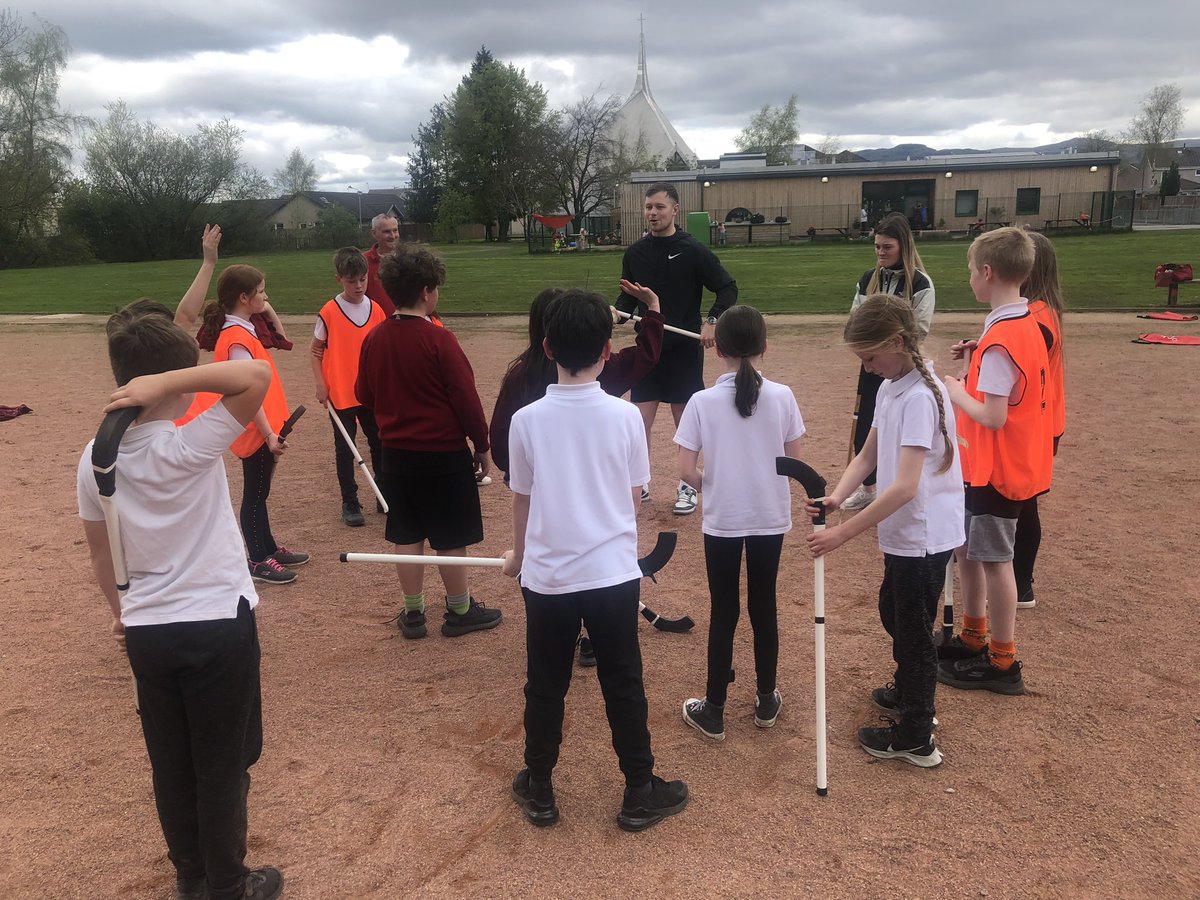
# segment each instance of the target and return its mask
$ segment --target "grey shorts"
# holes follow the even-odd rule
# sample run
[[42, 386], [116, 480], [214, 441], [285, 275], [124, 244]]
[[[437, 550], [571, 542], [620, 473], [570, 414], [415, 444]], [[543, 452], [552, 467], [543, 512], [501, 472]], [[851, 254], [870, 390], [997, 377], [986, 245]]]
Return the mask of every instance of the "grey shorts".
[[1017, 522], [1024, 501], [1014, 501], [1000, 495], [992, 486], [966, 488], [965, 523], [967, 558], [974, 561], [987, 562], [1007, 562], [1013, 560]]

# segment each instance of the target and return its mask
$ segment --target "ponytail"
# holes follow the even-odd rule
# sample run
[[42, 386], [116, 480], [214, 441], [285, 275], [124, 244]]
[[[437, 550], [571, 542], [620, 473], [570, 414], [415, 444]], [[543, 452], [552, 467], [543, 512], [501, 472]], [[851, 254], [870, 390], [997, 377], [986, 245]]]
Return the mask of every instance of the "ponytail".
[[716, 347], [724, 358], [740, 360], [735, 377], [735, 404], [741, 417], [747, 418], [754, 414], [763, 380], [749, 360], [762, 355], [766, 348], [765, 322], [760, 312], [752, 307], [740, 305], [727, 310], [718, 320], [715, 331]]
[[761, 375], [753, 366], [750, 361], [750, 357], [742, 356], [735, 377], [735, 404], [740, 415], [744, 418], [748, 418], [753, 415], [757, 404], [763, 379]]

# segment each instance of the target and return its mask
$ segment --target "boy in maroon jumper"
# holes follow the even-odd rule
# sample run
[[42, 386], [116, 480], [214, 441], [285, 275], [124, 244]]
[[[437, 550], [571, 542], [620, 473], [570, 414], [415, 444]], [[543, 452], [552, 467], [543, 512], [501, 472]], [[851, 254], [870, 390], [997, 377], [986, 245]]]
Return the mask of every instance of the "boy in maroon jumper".
[[[361, 404], [374, 412], [382, 446], [380, 487], [389, 504], [385, 535], [399, 554], [423, 554], [426, 542], [437, 555], [464, 556], [467, 546], [481, 542], [484, 534], [476, 480], [490, 469], [488, 428], [470, 364], [452, 333], [429, 320], [439, 300], [439, 286], [445, 281], [445, 265], [425, 246], [404, 244], [380, 262], [380, 280], [397, 310], [393, 317], [378, 326], [364, 338], [355, 393]], [[447, 595], [442, 634], [456, 636], [497, 626], [502, 614], [477, 602], [470, 594], [466, 567], [442, 567], [440, 571]], [[406, 639], [426, 636], [423, 583], [424, 565], [398, 565], [397, 569], [405, 601], [398, 625]]]

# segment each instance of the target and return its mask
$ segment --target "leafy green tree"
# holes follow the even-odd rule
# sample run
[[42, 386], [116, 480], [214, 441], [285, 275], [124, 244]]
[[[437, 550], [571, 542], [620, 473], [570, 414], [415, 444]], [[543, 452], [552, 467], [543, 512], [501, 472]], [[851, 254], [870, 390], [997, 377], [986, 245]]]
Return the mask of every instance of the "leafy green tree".
[[1181, 188], [1181, 178], [1178, 161], [1173, 161], [1168, 170], [1164, 174], [1160, 186], [1159, 194], [1162, 199], [1178, 195]]
[[448, 175], [448, 162], [444, 137], [446, 117], [444, 104], [438, 103], [431, 109], [429, 121], [419, 124], [417, 134], [413, 137], [414, 149], [409, 159], [408, 168], [412, 192], [408, 213], [413, 221], [421, 223], [434, 223]]
[[337, 247], [359, 244], [362, 239], [362, 229], [355, 215], [345, 208], [338, 206], [332, 206], [317, 212], [317, 228], [321, 234], [320, 241], [324, 246]]
[[547, 206], [554, 198], [554, 149], [557, 138], [558, 115], [548, 110], [545, 89], [527, 79], [523, 70], [498, 62], [484, 46], [477, 54], [470, 71], [444, 105], [445, 121], [441, 142], [447, 165], [446, 185], [471, 200], [474, 218], [487, 224], [490, 239], [492, 221], [498, 224], [498, 240], [507, 240], [511, 221]]
[[[84, 142], [84, 168], [89, 184], [87, 192], [74, 194], [77, 201], [84, 197], [97, 205], [99, 215], [75, 214], [72, 219], [83, 224], [110, 216], [113, 234], [85, 233], [103, 258], [111, 260], [132, 260], [180, 257], [195, 253], [195, 229], [204, 207], [214, 201], [230, 198], [247, 184], [247, 170], [241, 161], [242, 131], [226, 119], [198, 126], [194, 133], [185, 137], [148, 122], [142, 123], [122, 101], [108, 105], [108, 117], [94, 128]], [[108, 247], [102, 254], [99, 245]]]
[[474, 207], [470, 198], [454, 189], [450, 189], [443, 192], [437, 211], [434, 228], [438, 240], [456, 244], [459, 238], [458, 228], [471, 222]]
[[58, 108], [59, 75], [66, 64], [69, 47], [63, 30], [43, 21], [36, 30], [28, 27], [11, 11], [0, 10], [0, 267], [52, 261], [57, 210], [68, 175], [71, 136], [82, 120]]
[[740, 153], [765, 153], [768, 165], [793, 165], [792, 149], [798, 138], [798, 114], [797, 97], [794, 93], [784, 105], [775, 108], [765, 105], [751, 117], [750, 122], [733, 140]]
[[317, 172], [315, 164], [297, 148], [292, 150], [283, 166], [273, 173], [273, 183], [276, 189], [282, 194], [294, 194], [315, 189], [317, 184]]

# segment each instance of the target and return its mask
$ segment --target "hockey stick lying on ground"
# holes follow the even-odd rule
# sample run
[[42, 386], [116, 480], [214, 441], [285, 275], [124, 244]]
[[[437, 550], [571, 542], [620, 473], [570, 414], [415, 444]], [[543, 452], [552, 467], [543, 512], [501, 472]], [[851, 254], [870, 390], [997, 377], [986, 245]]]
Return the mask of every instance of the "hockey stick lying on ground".
[[[824, 584], [824, 556], [814, 558], [815, 703], [817, 769], [817, 795], [827, 796], [827, 745], [825, 699]], [[802, 462], [788, 457], [776, 457], [776, 473], [798, 480], [810, 500], [815, 501], [825, 498], [826, 482], [817, 472]], [[812, 519], [814, 532], [824, 531], [825, 527], [825, 506], [819, 505], [820, 512]]]
[[[126, 407], [106, 414], [94, 440], [91, 457], [92, 468], [99, 492], [99, 498], [104, 517], [118, 598], [122, 599], [129, 589], [129, 579], [121, 535], [119, 515], [114, 495], [116, 487], [116, 465], [120, 442], [124, 434], [142, 411], [142, 407]], [[136, 676], [133, 683], [135, 712], [140, 713]]]
[[352, 453], [354, 459], [369, 483], [382, 509], [385, 514], [389, 512], [389, 506], [367, 467], [353, 440], [332, 406], [328, 405], [327, 410], [332, 421]]
[[[499, 568], [503, 566], [504, 558], [439, 556], [416, 554], [340, 553], [339, 561], [350, 563], [361, 562], [434, 566], [475, 567]], [[654, 578], [672, 556], [677, 542], [677, 534], [673, 532], [660, 532], [655, 547], [645, 556], [637, 561], [643, 577]], [[658, 630], [682, 634], [694, 627], [694, 622], [688, 615], [677, 619], [670, 619], [659, 616], [639, 601], [639, 612]]]
[[[702, 339], [700, 334], [682, 329], [675, 326], [664, 324], [664, 330], [675, 333], [698, 340]], [[613, 308], [617, 315], [635, 322], [642, 322], [642, 317], [619, 310], [614, 307]]]

